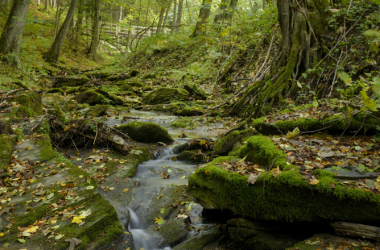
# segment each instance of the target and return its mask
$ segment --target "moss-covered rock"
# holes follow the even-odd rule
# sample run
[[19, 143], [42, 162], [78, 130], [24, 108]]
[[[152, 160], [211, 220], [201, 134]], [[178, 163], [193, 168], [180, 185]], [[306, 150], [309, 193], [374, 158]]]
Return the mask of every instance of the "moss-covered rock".
[[143, 98], [143, 103], [150, 105], [159, 104], [167, 102], [171, 102], [175, 100], [187, 100], [189, 94], [186, 90], [182, 89], [174, 88], [169, 88], [165, 87], [163, 88], [159, 88], [151, 92], [145, 96]]
[[172, 143], [174, 140], [170, 136], [167, 130], [159, 125], [155, 123], [151, 122], [130, 122], [130, 123], [118, 126], [116, 128], [127, 134], [132, 139], [139, 142], [152, 143], [162, 142], [168, 144]]
[[75, 101], [76, 101], [79, 103], [86, 103], [90, 105], [102, 104], [106, 104], [110, 102], [111, 101], [104, 96], [105, 95], [100, 94], [94, 90], [89, 90], [79, 94], [75, 97]]
[[186, 238], [187, 234], [188, 234], [188, 230], [185, 223], [183, 219], [173, 219], [169, 221], [160, 226], [160, 230], [159, 231], [160, 235], [164, 238], [164, 245], [168, 245], [172, 247], [176, 245]]
[[214, 227], [211, 229], [206, 231], [202, 231], [198, 236], [192, 237], [178, 245], [173, 248], [173, 250], [185, 250], [183, 249], [190, 250], [196, 250], [203, 249], [204, 246], [208, 243], [218, 239], [221, 235], [222, 234], [219, 228], [218, 227]]
[[185, 103], [181, 102], [176, 102], [172, 103], [166, 104], [148, 105], [144, 105], [141, 109], [143, 110], [150, 111], [152, 111], [168, 112], [172, 113], [176, 111], [185, 107], [186, 105]]
[[79, 108], [78, 102], [74, 100], [70, 100], [68, 101], [64, 104], [64, 108], [66, 111], [73, 112], [77, 111]]
[[206, 162], [206, 156], [205, 154], [193, 151], [189, 151], [185, 150], [186, 151], [182, 151], [181, 153], [176, 156], [177, 160], [191, 162], [197, 163], [201, 163]]
[[43, 113], [42, 107], [42, 99], [41, 94], [34, 92], [24, 92], [26, 93], [18, 94], [14, 97], [9, 98], [7, 99], [8, 103], [15, 102], [20, 104], [20, 106], [13, 110], [12, 109], [11, 115], [15, 116], [16, 117], [24, 116], [31, 117], [44, 114]]
[[149, 73], [145, 75], [141, 78], [144, 80], [149, 79], [155, 79], [156, 78], [156, 74], [154, 73]]
[[72, 87], [82, 86], [88, 82], [90, 82], [90, 78], [84, 75], [73, 75], [69, 76], [59, 76], [55, 77], [55, 81], [53, 85], [53, 86], [57, 88], [65, 86]]
[[5, 166], [9, 164], [11, 153], [13, 146], [16, 141], [16, 140], [15, 136], [0, 134], [0, 169], [3, 171], [5, 171]]
[[86, 117], [97, 117], [105, 115], [110, 106], [107, 105], [99, 105], [95, 106], [89, 108], [91, 109], [87, 112], [86, 113]]
[[242, 131], [236, 130], [229, 133], [223, 137], [216, 143], [213, 151], [213, 155], [226, 155], [233, 147], [235, 143], [239, 141], [243, 138], [252, 135], [259, 133], [254, 129], [250, 128]]
[[203, 114], [203, 110], [196, 107], [187, 107], [182, 109], [181, 109], [174, 112], [175, 115], [180, 116], [199, 116]]
[[189, 84], [186, 84], [183, 88], [189, 92], [189, 95], [193, 96], [195, 99], [204, 100], [208, 99], [207, 98], [207, 95], [204, 90], [195, 84], [193, 83]]
[[283, 120], [280, 120], [273, 122], [267, 120], [266, 117], [262, 117], [255, 120], [251, 125], [255, 128], [261, 133], [267, 135], [272, 134], [277, 134], [286, 133], [293, 130], [298, 127], [301, 132], [313, 131], [318, 130], [324, 130], [334, 134], [335, 133], [342, 134], [346, 130], [347, 132], [361, 130], [358, 132], [363, 133], [372, 134], [377, 132], [376, 128], [378, 123], [377, 118], [368, 115], [364, 112], [360, 112], [355, 114], [350, 118], [341, 113], [333, 115], [323, 119], [307, 118], [295, 118]]
[[264, 167], [277, 166], [283, 171], [274, 178], [273, 173], [262, 174], [254, 184], [247, 185], [248, 176], [242, 176], [238, 173], [230, 173], [221, 166], [215, 164], [217, 159], [203, 168], [198, 169], [189, 178], [189, 184], [188, 191], [206, 206], [224, 210], [228, 209], [239, 215], [255, 219], [290, 221], [327, 221], [331, 220], [367, 223], [376, 221], [380, 221], [380, 195], [363, 190], [347, 187], [334, 179], [334, 174], [323, 170], [315, 170], [314, 173], [319, 181], [316, 185], [312, 185], [298, 172], [296, 167], [287, 162], [287, 155], [276, 147], [271, 140], [263, 136], [253, 136], [248, 140], [244, 150], [242, 149], [241, 155], [247, 155], [247, 159]]
[[66, 92], [65, 91], [63, 88], [52, 88], [48, 90], [45, 92], [50, 93], [59, 93], [63, 95], [65, 95]]

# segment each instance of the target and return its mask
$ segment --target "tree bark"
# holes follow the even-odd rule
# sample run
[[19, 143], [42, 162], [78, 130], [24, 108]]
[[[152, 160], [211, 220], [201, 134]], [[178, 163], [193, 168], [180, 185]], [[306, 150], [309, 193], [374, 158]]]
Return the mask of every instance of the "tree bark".
[[214, 19], [215, 24], [216, 23], [220, 23], [224, 21], [227, 7], [228, 5], [228, 0], [222, 0], [219, 6], [219, 10], [220, 14], [216, 15]]
[[101, 18], [101, 0], [95, 0], [95, 5], [94, 16], [93, 27], [91, 44], [89, 50], [89, 57], [93, 59], [95, 59], [97, 50], [99, 45], [100, 34]]
[[231, 0], [229, 5], [228, 10], [225, 16], [225, 18], [229, 21], [231, 21], [234, 13], [236, 9], [238, 2], [238, 0]]
[[21, 62], [19, 58], [20, 45], [21, 37], [23, 32], [25, 21], [26, 16], [31, 0], [14, 0], [11, 10], [4, 28], [0, 38], [0, 55], [4, 55], [3, 61], [4, 60], [10, 65], [16, 67], [21, 68]]
[[174, 30], [179, 31], [181, 30], [182, 12], [183, 14], [183, 1], [185, 0], [179, 0], [178, 7], [177, 18], [176, 25], [176, 29]]
[[77, 15], [77, 19], [76, 36], [76, 47], [80, 46], [79, 45], [79, 39], [82, 32], [83, 24], [83, 1], [85, 0], [79, 0], [79, 3]]
[[173, 18], [171, 28], [171, 32], [175, 31], [176, 27], [176, 16], [177, 4], [177, 0], [174, 0], [173, 13]]
[[166, 24], [168, 16], [172, 2], [172, 0], [170, 0], [165, 14], [161, 30], [162, 33], [162, 30], [166, 28]]
[[196, 24], [195, 30], [194, 31], [192, 35], [192, 37], [195, 37], [199, 36], [204, 35], [206, 34], [206, 30], [209, 19], [211, 8], [212, 0], [203, 0], [202, 6], [200, 10], [199, 15], [198, 21]]
[[160, 33], [161, 33], [162, 24], [165, 12], [165, 8], [166, 7], [162, 6], [160, 12], [159, 19], [156, 32], [157, 34]]
[[72, 0], [66, 18], [56, 36], [52, 45], [50, 49], [45, 56], [45, 60], [48, 62], [57, 63], [58, 59], [60, 55], [62, 46], [65, 39], [70, 26], [70, 24], [73, 20], [73, 18], [76, 6], [78, 2], [78, 0]]

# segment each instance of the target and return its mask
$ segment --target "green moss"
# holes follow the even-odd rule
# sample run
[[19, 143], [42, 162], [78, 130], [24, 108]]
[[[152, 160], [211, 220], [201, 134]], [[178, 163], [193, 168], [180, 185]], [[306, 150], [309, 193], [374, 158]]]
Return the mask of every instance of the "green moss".
[[78, 105], [77, 101], [73, 100], [70, 100], [66, 102], [64, 106], [64, 108], [66, 111], [73, 112], [77, 111], [79, 109], [79, 105]]
[[59, 93], [63, 95], [65, 95], [65, 91], [61, 88], [53, 88], [48, 90], [45, 92], [50, 93]]
[[229, 133], [217, 142], [214, 148], [213, 155], [224, 155], [226, 154], [232, 149], [234, 144], [239, 141], [243, 138], [248, 136], [250, 135], [257, 134], [257, 130], [250, 128], [242, 131], [236, 130]]
[[41, 162], [46, 161], [52, 159], [56, 156], [51, 144], [50, 139], [44, 139], [36, 142], [36, 144], [40, 147], [39, 152], [39, 158]]
[[186, 104], [182, 102], [173, 102], [175, 103], [165, 104], [149, 105], [145, 105], [143, 108], [143, 110], [155, 111], [168, 112], [174, 112], [185, 107]]
[[89, 111], [86, 113], [86, 117], [98, 117], [106, 114], [106, 113], [109, 108], [109, 106], [107, 105], [99, 105], [91, 107]]
[[106, 104], [110, 102], [111, 101], [104, 96], [105, 95], [100, 94], [94, 90], [88, 90], [86, 91], [81, 93], [76, 96], [75, 99], [78, 103], [87, 103], [90, 105], [102, 104]]
[[8, 98], [7, 102], [16, 102], [20, 104], [20, 107], [19, 107], [11, 112], [11, 115], [17, 117], [26, 116], [31, 117], [44, 114], [43, 113], [42, 108], [42, 99], [40, 94], [35, 92], [28, 92], [21, 94], [11, 98]]
[[130, 178], [134, 176], [137, 170], [138, 164], [149, 160], [151, 159], [151, 155], [149, 149], [146, 147], [141, 146], [139, 147], [134, 147], [130, 153], [127, 157], [128, 160], [129, 158], [129, 162], [133, 164], [133, 167], [128, 170], [125, 176], [126, 178]]
[[175, 111], [174, 114], [180, 116], [198, 116], [203, 114], [203, 110], [196, 107], [185, 107], [185, 108]]
[[185, 150], [186, 151], [183, 151], [175, 157], [178, 159], [176, 160], [185, 161], [197, 163], [200, 163], [205, 162], [206, 158], [204, 154], [200, 154], [197, 152], [193, 151], [189, 151]]
[[[203, 168], [198, 169], [189, 178], [189, 192], [196, 198], [202, 201], [205, 206], [210, 206], [219, 209], [228, 209], [240, 215], [256, 219], [295, 221], [326, 220], [338, 220], [358, 222], [380, 221], [380, 213], [378, 209], [380, 205], [380, 195], [354, 188], [348, 188], [334, 179], [334, 174], [321, 170], [313, 171], [320, 182], [316, 185], [310, 185], [300, 174], [295, 166], [289, 165], [286, 161], [287, 155], [281, 151], [267, 138], [263, 136], [251, 136], [244, 147], [247, 153], [247, 160], [270, 167], [273, 161], [273, 167], [278, 166], [284, 171], [275, 178], [272, 173], [262, 174], [254, 185], [247, 185], [248, 176], [241, 176], [237, 173], [230, 173], [219, 166], [215, 166], [216, 162], [231, 160], [232, 157], [226, 158], [217, 158]], [[332, 183], [336, 188], [330, 188]]]
[[9, 164], [10, 161], [11, 153], [13, 146], [16, 141], [16, 138], [13, 136], [8, 135], [0, 134], [0, 170], [1, 168], [4, 172], [5, 170], [5, 166]]
[[196, 84], [192, 83], [190, 84], [186, 84], [184, 87], [184, 89], [188, 91], [188, 93], [196, 98], [196, 99], [205, 100], [207, 99], [207, 95], [202, 88], [198, 87]]
[[170, 136], [167, 130], [155, 123], [151, 122], [130, 122], [130, 123], [118, 126], [116, 128], [127, 134], [132, 139], [139, 142], [154, 143], [160, 142], [167, 143], [171, 143], [174, 141]]
[[189, 94], [186, 90], [182, 89], [172, 88], [163, 87], [165, 88], [160, 88], [153, 91], [143, 97], [143, 103], [150, 105], [158, 104], [162, 103], [169, 102], [176, 100], [184, 100], [188, 99]]
[[161, 226], [159, 231], [161, 235], [164, 239], [166, 244], [172, 247], [177, 244], [181, 242], [184, 238], [185, 239], [188, 233], [185, 222], [182, 220], [173, 219], [168, 222], [165, 223]]

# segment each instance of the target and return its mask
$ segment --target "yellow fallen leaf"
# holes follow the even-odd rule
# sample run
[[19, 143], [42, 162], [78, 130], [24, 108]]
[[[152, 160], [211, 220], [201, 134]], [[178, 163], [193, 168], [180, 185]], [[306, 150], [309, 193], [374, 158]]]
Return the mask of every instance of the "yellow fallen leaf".
[[311, 185], [317, 185], [319, 182], [319, 180], [315, 179], [310, 182], [308, 183]]
[[124, 189], [123, 192], [126, 192], [130, 189]]
[[30, 227], [26, 230], [23, 232], [31, 233], [35, 233], [39, 227], [37, 226], [34, 226]]
[[82, 222], [82, 218], [83, 219], [86, 217], [84, 216], [74, 216], [72, 222], [73, 223], [77, 223], [78, 224]]
[[157, 196], [157, 200], [159, 200], [162, 196], [163, 198], [163, 194], [161, 194], [158, 198]]
[[66, 184], [62, 182], [61, 181], [61, 186], [66, 186]]
[[0, 237], [3, 237], [5, 235], [3, 231], [1, 234], [0, 232]]

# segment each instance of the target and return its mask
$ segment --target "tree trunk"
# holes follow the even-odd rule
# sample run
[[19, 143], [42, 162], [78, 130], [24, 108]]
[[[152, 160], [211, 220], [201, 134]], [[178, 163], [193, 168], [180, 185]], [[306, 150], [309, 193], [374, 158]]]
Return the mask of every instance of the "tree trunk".
[[95, 0], [95, 5], [94, 16], [93, 27], [91, 44], [89, 50], [89, 57], [93, 59], [95, 59], [97, 50], [99, 45], [100, 34], [101, 18], [101, 1], [99, 0]]
[[[170, 0], [166, 11], [162, 26], [161, 31], [165, 29], [166, 29], [166, 24], [168, 16], [172, 2], [172, 0]], [[164, 33], [166, 33], [165, 31]]]
[[21, 63], [19, 58], [19, 54], [21, 37], [23, 32], [25, 19], [31, 0], [14, 0], [11, 10], [4, 28], [0, 38], [0, 54], [5, 56], [3, 60], [7, 62], [9, 65], [21, 68]]
[[45, 10], [48, 10], [49, 4], [49, 0], [45, 0]]
[[171, 28], [171, 32], [175, 31], [176, 27], [176, 16], [177, 4], [177, 0], [174, 0], [173, 13], [173, 18]]
[[159, 19], [156, 32], [157, 34], [160, 33], [161, 33], [162, 24], [165, 12], [165, 8], [166, 7], [162, 6], [160, 12]]
[[230, 5], [229, 5], [227, 13], [226, 12], [225, 18], [229, 21], [231, 21], [234, 13], [236, 9], [237, 3], [238, 5], [238, 0], [231, 0], [230, 3]]
[[279, 72], [271, 79], [266, 79], [260, 82], [257, 82], [245, 91], [243, 97], [236, 101], [230, 110], [228, 115], [237, 115], [242, 113], [254, 117], [262, 116], [273, 107], [279, 104], [284, 104], [287, 98], [294, 100], [297, 98], [297, 82], [305, 71], [310, 68], [310, 57], [311, 47], [315, 47], [317, 43], [316, 38], [321, 36], [325, 31], [325, 21], [328, 17], [328, 13], [324, 11], [329, 6], [329, 0], [309, 0], [307, 5], [304, 1], [288, 0], [277, 0], [278, 14], [278, 20], [280, 24], [281, 32], [280, 54], [279, 58], [274, 59], [275, 66], [273, 70]]
[[266, 0], [263, 0], [262, 4], [262, 8], [265, 9], [267, 2], [266, 4]]
[[214, 19], [214, 22], [217, 23], [222, 23], [224, 21], [227, 7], [228, 5], [228, 0], [222, 0], [219, 6], [219, 10], [220, 14], [216, 15]]
[[45, 57], [45, 61], [50, 62], [57, 63], [58, 59], [59, 58], [62, 46], [65, 39], [70, 26], [70, 24], [73, 20], [73, 18], [76, 6], [78, 2], [78, 0], [72, 0], [66, 17], [59, 31], [56, 36], [52, 45], [50, 49], [47, 53]]
[[205, 35], [207, 26], [208, 21], [209, 23], [209, 19], [211, 8], [212, 0], [203, 0], [202, 6], [200, 10], [199, 15], [198, 21], [196, 24], [195, 30], [194, 31], [192, 35], [194, 37], [200, 36], [201, 35]]
[[82, 32], [83, 24], [83, 0], [79, 0], [79, 4], [78, 8], [77, 17], [76, 38], [76, 46], [78, 49], [79, 45], [79, 42], [80, 36]]
[[178, 9], [177, 16], [176, 27], [176, 31], [180, 31], [181, 29], [182, 14], [183, 10], [183, 1], [185, 0], [179, 0]]

